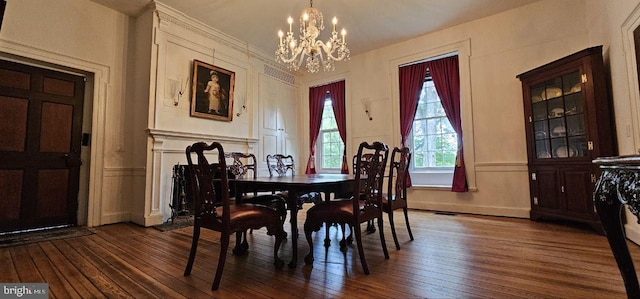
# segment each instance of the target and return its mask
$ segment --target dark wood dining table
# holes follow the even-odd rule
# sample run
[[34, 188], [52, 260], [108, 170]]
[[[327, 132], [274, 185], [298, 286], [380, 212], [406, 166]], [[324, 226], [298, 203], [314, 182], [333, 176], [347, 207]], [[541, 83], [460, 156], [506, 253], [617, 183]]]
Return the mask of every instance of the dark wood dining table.
[[640, 298], [640, 287], [633, 262], [628, 248], [622, 218], [623, 208], [626, 204], [637, 222], [640, 217], [640, 154], [631, 156], [602, 157], [592, 161], [602, 170], [602, 174], [597, 182], [593, 198], [596, 209], [623, 280], [628, 298]]
[[235, 185], [236, 198], [240, 198], [240, 195], [246, 193], [272, 191], [288, 191], [288, 200], [287, 205], [290, 212], [291, 223], [292, 259], [288, 267], [295, 268], [297, 264], [297, 200], [299, 195], [311, 192], [320, 192], [325, 194], [325, 200], [331, 199], [331, 194], [343, 194], [352, 191], [353, 185], [355, 178], [353, 175], [341, 174], [304, 174], [306, 175], [284, 176], [262, 177], [255, 178], [251, 177], [240, 178], [231, 180], [230, 183]]

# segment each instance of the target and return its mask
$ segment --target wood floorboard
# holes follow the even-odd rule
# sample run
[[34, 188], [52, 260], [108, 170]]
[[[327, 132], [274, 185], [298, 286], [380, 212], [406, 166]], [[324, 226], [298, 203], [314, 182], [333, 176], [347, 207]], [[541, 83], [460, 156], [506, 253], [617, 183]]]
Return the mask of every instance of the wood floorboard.
[[129, 293], [118, 284], [112, 280], [110, 276], [104, 273], [91, 262], [88, 260], [89, 256], [82, 254], [65, 240], [57, 240], [52, 242], [53, 244], [69, 261], [72, 264], [98, 289], [108, 298], [126, 298], [130, 296]]
[[37, 266], [45, 281], [49, 283], [49, 287], [50, 297], [61, 298], [78, 298], [82, 297], [74, 288], [71, 284], [64, 276], [61, 271], [56, 268], [43, 249], [39, 244], [31, 244], [26, 246], [28, 251], [34, 262]]
[[[164, 232], [127, 223], [108, 225], [95, 228], [95, 234], [71, 239], [48, 241], [0, 249], [0, 282], [49, 282], [51, 298], [405, 298], [626, 298], [624, 285], [605, 237], [596, 234], [588, 228], [551, 222], [534, 222], [524, 219], [463, 215], [450, 216], [411, 210], [410, 221], [415, 240], [409, 241], [402, 213], [398, 211], [394, 216], [401, 249], [396, 251], [387, 218], [384, 222], [384, 235], [391, 259], [384, 259], [379, 233], [363, 234], [363, 244], [371, 275], [364, 275], [355, 243], [343, 253], [338, 245], [343, 233], [336, 227], [330, 227], [331, 247], [323, 247], [325, 228], [313, 234], [315, 262], [311, 265], [304, 265], [304, 256], [310, 251], [303, 232], [298, 235], [298, 266], [294, 268], [274, 269], [273, 264], [273, 237], [267, 235], [264, 229], [255, 231], [248, 236], [250, 247], [248, 254], [234, 257], [231, 252], [236, 237], [232, 237], [219, 291], [211, 291], [220, 248], [220, 234], [203, 229], [192, 273], [188, 276], [183, 275], [190, 247], [193, 228], [189, 227]], [[292, 258], [290, 235], [279, 250], [279, 256], [287, 262]], [[628, 242], [634, 262], [640, 267], [640, 246]], [[306, 213], [301, 211], [297, 222], [302, 227]], [[284, 229], [290, 233], [288, 221]]]

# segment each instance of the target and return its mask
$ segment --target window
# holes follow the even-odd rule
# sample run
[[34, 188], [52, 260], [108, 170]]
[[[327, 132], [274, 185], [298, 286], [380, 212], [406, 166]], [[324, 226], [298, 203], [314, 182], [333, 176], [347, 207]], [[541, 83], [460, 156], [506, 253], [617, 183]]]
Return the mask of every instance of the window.
[[316, 161], [316, 167], [320, 170], [327, 172], [340, 171], [342, 163], [342, 158], [344, 150], [344, 144], [340, 136], [332, 106], [331, 98], [327, 97], [324, 102], [323, 115], [317, 145], [317, 151], [318, 158]]
[[456, 158], [457, 148], [457, 135], [448, 119], [438, 96], [433, 82], [431, 76], [427, 73], [419, 99], [411, 133], [408, 139], [408, 145], [412, 150], [412, 162], [410, 168], [412, 172], [412, 176], [420, 181], [424, 180], [429, 182], [429, 185], [450, 185], [452, 181], [452, 176]]
[[447, 167], [451, 168], [455, 166], [455, 162], [457, 149], [457, 135], [453, 129], [446, 115], [436, 91], [431, 77], [427, 74], [420, 96], [413, 124], [411, 137], [413, 153], [413, 165], [414, 169], [427, 168], [438, 168]]
[[[429, 49], [410, 55], [400, 57], [390, 61], [392, 78], [400, 78], [408, 75], [406, 83], [401, 80], [392, 80], [393, 99], [392, 103], [393, 113], [399, 113], [401, 118], [397, 125], [394, 123], [393, 139], [398, 140], [404, 138], [407, 145], [412, 151], [412, 161], [416, 160], [412, 134], [415, 115], [405, 115], [407, 111], [414, 113], [412, 109], [402, 109], [413, 100], [405, 96], [402, 91], [408, 91], [411, 75], [405, 72], [404, 67], [416, 64], [419, 65], [425, 62], [457, 56], [458, 60], [459, 90], [459, 114], [456, 118], [456, 122], [460, 122], [461, 129], [464, 134], [457, 137], [464, 139], [464, 163], [466, 178], [466, 184], [469, 191], [476, 191], [476, 166], [474, 148], [474, 138], [470, 72], [469, 68], [470, 62], [470, 39]], [[459, 169], [455, 167], [433, 167], [415, 168], [412, 162], [410, 168], [411, 173], [412, 185], [416, 187], [432, 187], [452, 190], [453, 182], [453, 172]], [[460, 181], [456, 179], [456, 189], [460, 188]], [[423, 76], [421, 82], [425, 81]], [[417, 87], [422, 88], [422, 84]]]

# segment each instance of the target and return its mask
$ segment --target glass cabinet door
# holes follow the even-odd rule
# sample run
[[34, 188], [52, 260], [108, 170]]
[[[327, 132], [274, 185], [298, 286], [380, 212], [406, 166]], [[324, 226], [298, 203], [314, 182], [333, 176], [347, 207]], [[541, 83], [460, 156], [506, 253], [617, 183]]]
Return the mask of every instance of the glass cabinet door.
[[588, 155], [584, 109], [584, 104], [580, 72], [577, 71], [560, 76], [533, 86], [529, 89], [531, 93], [532, 116], [535, 144], [535, 158], [541, 159], [584, 157]]

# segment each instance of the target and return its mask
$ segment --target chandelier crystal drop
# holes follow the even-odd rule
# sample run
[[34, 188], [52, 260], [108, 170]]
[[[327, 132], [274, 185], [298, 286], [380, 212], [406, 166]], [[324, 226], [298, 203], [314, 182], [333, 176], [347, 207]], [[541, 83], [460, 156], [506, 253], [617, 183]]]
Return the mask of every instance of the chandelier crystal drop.
[[313, 0], [310, 0], [310, 7], [304, 10], [300, 17], [300, 31], [299, 40], [295, 38], [292, 30], [293, 22], [293, 17], [288, 17], [289, 31], [285, 34], [281, 29], [278, 33], [279, 39], [279, 44], [275, 53], [277, 62], [283, 63], [288, 65], [289, 70], [297, 71], [306, 59], [306, 69], [312, 73], [318, 72], [322, 63], [323, 71], [331, 71], [335, 70], [334, 61], [348, 60], [350, 56], [350, 51], [346, 45], [346, 29], [341, 29], [341, 38], [336, 30], [337, 20], [335, 16], [332, 21], [333, 28], [330, 39], [326, 42], [317, 39], [324, 27], [322, 13], [313, 6]]

